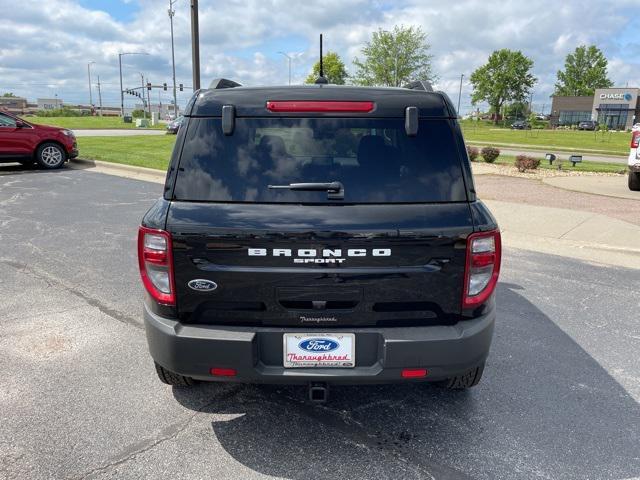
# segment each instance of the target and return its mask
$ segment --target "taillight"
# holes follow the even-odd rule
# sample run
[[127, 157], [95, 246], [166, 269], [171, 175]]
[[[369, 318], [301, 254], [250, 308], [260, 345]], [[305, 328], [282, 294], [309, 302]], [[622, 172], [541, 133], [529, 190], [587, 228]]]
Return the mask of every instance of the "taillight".
[[501, 260], [501, 238], [499, 230], [488, 232], [480, 232], [469, 235], [467, 242], [463, 300], [462, 304], [463, 308], [472, 308], [486, 301], [494, 291], [498, 280]]
[[374, 108], [374, 103], [370, 101], [267, 101], [266, 108], [272, 112], [334, 112], [339, 113], [343, 112], [356, 113], [366, 113], [371, 112]]
[[633, 148], [638, 148], [640, 144], [640, 131], [635, 131], [632, 133], [632, 137], [630, 147]]
[[138, 258], [141, 278], [146, 289], [153, 299], [164, 305], [175, 305], [175, 288], [173, 274], [173, 265], [171, 236], [168, 232], [140, 226], [138, 236]]

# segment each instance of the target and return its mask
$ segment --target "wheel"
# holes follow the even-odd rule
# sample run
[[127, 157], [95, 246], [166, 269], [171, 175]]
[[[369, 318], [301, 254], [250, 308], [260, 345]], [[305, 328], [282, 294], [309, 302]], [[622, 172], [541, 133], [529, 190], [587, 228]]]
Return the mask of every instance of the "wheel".
[[630, 190], [635, 191], [640, 191], [640, 172], [629, 172], [628, 177], [628, 186]]
[[466, 389], [475, 386], [479, 383], [483, 373], [484, 367], [484, 363], [479, 366], [474, 368], [473, 368], [462, 374], [448, 379], [439, 384], [444, 388], [455, 390]]
[[154, 362], [156, 371], [159, 378], [163, 383], [174, 386], [183, 387], [187, 387], [195, 385], [197, 382], [192, 378], [183, 376], [172, 372], [159, 365], [159, 364]]
[[49, 142], [41, 145], [38, 149], [36, 155], [36, 160], [39, 166], [46, 169], [53, 169], [60, 168], [65, 162], [67, 157], [66, 153], [62, 147], [55, 143]]

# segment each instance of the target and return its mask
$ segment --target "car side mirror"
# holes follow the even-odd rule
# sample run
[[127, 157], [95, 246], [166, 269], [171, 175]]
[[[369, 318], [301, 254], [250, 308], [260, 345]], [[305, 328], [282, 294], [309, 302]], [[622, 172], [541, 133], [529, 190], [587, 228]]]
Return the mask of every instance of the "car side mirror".
[[25, 128], [27, 126], [25, 122], [21, 120], [17, 119], [19, 120], [16, 120], [16, 128]]

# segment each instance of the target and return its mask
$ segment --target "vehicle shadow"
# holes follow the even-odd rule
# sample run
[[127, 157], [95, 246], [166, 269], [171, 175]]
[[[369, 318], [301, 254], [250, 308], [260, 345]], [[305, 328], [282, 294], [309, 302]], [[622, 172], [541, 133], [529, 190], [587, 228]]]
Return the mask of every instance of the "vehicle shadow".
[[41, 168], [36, 164], [25, 165], [18, 163], [0, 163], [0, 176], [9, 175], [17, 175], [42, 172], [51, 173], [58, 173], [64, 171], [67, 167], [66, 165], [60, 168], [56, 169], [48, 170]]
[[236, 460], [254, 471], [273, 476], [298, 479], [319, 478], [569, 478], [625, 478], [637, 476], [640, 471], [640, 405], [585, 351], [534, 305], [518, 293], [520, 286], [501, 283], [498, 292], [499, 312], [492, 351], [483, 380], [479, 386], [468, 391], [454, 392], [423, 384], [356, 387], [333, 387], [328, 404], [316, 405], [307, 402], [304, 387], [287, 387], [235, 385], [225, 390], [220, 385], [204, 384], [192, 390], [173, 389], [175, 399], [189, 409], [212, 414], [211, 442], [217, 441]]

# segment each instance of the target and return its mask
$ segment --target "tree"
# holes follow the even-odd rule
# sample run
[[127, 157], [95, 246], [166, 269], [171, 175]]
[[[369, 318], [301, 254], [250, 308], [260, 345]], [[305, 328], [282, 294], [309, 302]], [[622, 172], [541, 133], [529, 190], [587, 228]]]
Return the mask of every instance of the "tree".
[[11, 92], [7, 92], [2, 95], [2, 97], [15, 98], [16, 96]]
[[419, 27], [394, 26], [393, 31], [388, 31], [380, 29], [372, 34], [372, 38], [362, 50], [363, 61], [356, 57], [353, 62], [357, 70], [354, 76], [354, 83], [367, 86], [400, 86], [414, 80], [436, 81], [436, 76], [433, 71], [431, 63], [433, 56], [429, 54], [430, 46], [427, 42], [427, 34]]
[[[337, 53], [333, 52], [329, 52], [323, 56], [323, 65], [324, 75], [330, 84], [344, 85], [345, 81], [348, 76], [345, 65]], [[304, 82], [308, 84], [314, 84], [320, 73], [320, 63], [318, 60], [314, 65], [311, 73]]]
[[557, 73], [557, 79], [554, 95], [571, 96], [592, 96], [597, 88], [605, 88], [612, 87], [613, 83], [607, 76], [607, 71], [608, 61], [602, 52], [594, 45], [589, 46], [581, 45], [575, 49], [573, 53], [568, 54], [566, 58], [564, 71], [560, 70]]
[[[475, 104], [485, 100], [496, 113], [500, 112], [505, 102], [523, 102], [528, 96], [531, 89], [537, 80], [530, 72], [534, 62], [520, 52], [507, 49], [503, 49], [492, 52], [487, 63], [477, 69], [471, 74], [470, 79], [473, 86], [472, 102]], [[494, 116], [494, 122], [498, 123], [498, 115]]]
[[530, 107], [529, 102], [525, 101], [516, 101], [509, 104], [503, 109], [505, 117], [509, 118], [513, 118], [517, 119], [524, 118], [530, 113]]

